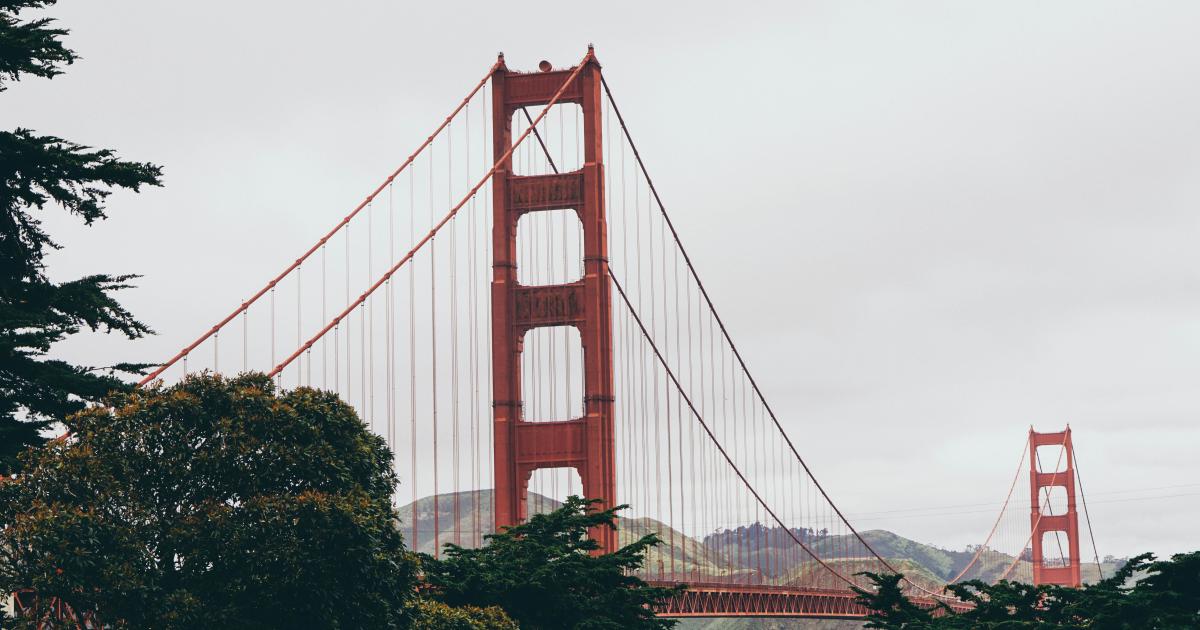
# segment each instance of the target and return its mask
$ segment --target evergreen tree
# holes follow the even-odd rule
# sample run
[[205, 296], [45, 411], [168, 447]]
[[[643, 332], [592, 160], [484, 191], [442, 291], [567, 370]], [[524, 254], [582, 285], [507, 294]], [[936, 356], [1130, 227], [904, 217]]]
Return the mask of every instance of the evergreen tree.
[[[55, 597], [80, 613], [95, 612], [107, 627], [152, 630], [344, 628], [409, 628], [416, 591], [416, 560], [404, 547], [391, 499], [397, 479], [385, 441], [374, 433], [334, 394], [305, 388], [279, 393], [271, 379], [258, 373], [226, 378], [204, 374], [191, 376], [174, 386], [144, 388], [113, 395], [104, 406], [93, 406], [67, 419], [73, 437], [25, 453], [25, 473], [0, 489], [0, 549], [0, 593], [32, 588], [44, 602]], [[18, 621], [32, 628], [45, 619], [35, 614]]]
[[892, 630], [1092, 628], [1122, 630], [1172, 630], [1178, 628], [1200, 628], [1200, 552], [1174, 555], [1169, 561], [1155, 561], [1150, 553], [1133, 558], [1109, 578], [1079, 588], [1001, 581], [995, 584], [969, 581], [947, 587], [950, 592], [972, 606], [967, 612], [955, 613], [944, 605], [936, 615], [915, 605], [899, 590], [899, 575], [864, 574], [876, 585], [874, 590], [856, 589], [860, 603], [872, 610], [867, 627]]
[[474, 550], [447, 543], [441, 560], [422, 554], [421, 564], [431, 595], [451, 606], [501, 607], [523, 630], [645, 629], [670, 628], [675, 622], [655, 617], [654, 611], [678, 590], [651, 586], [631, 573], [643, 564], [647, 550], [662, 542], [653, 533], [608, 554], [590, 555], [599, 545], [587, 535], [590, 527], [615, 527], [616, 509], [597, 511], [590, 506], [596, 502], [570, 496], [562, 507], [548, 514], [535, 514], [524, 523], [487, 537], [488, 544]]
[[[18, 451], [42, 443], [41, 430], [100, 399], [111, 390], [129, 387], [117, 373], [138, 373], [147, 366], [125, 363], [97, 367], [78, 365], [46, 357], [55, 343], [86, 329], [121, 334], [132, 340], [153, 332], [119, 304], [112, 293], [128, 286], [134, 275], [93, 274], [65, 282], [52, 282], [46, 275], [45, 255], [60, 246], [45, 232], [36, 214], [49, 206], [63, 209], [89, 224], [104, 219], [106, 198], [116, 189], [139, 190], [142, 185], [160, 185], [161, 169], [155, 165], [121, 160], [111, 150], [96, 149], [19, 127], [11, 131], [0, 130], [0, 475], [15, 471]], [[23, 19], [22, 12], [52, 6], [56, 0], [0, 0], [0, 93], [25, 76], [53, 78], [78, 57], [61, 42], [68, 31], [54, 27], [51, 18]]]
[[902, 628], [912, 630], [925, 628], [933, 620], [930, 611], [913, 603], [903, 594], [900, 583], [904, 576], [895, 573], [879, 574], [864, 571], [864, 575], [874, 583], [875, 589], [871, 591], [857, 587], [852, 587], [859, 599], [871, 612], [867, 615], [865, 628], [897, 629]]

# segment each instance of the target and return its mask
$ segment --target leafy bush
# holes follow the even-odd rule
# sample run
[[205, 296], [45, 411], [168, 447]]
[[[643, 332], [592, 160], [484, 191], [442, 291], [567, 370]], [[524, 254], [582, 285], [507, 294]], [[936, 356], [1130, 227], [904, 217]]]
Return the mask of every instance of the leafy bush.
[[498, 607], [481, 608], [472, 606], [465, 606], [454, 608], [439, 602], [422, 598], [418, 600], [415, 606], [414, 627], [424, 630], [518, 630], [519, 626]]
[[26, 453], [26, 475], [0, 488], [0, 561], [0, 593], [31, 587], [43, 598], [56, 597], [80, 612], [98, 611], [106, 623], [153, 629], [228, 628], [405, 628], [415, 587], [415, 558], [405, 551], [390, 499], [396, 480], [387, 446], [334, 394], [305, 388], [279, 393], [266, 375], [246, 374], [232, 379], [200, 374], [171, 387], [161, 386], [113, 395], [106, 406], [93, 407], [66, 420], [73, 437]]

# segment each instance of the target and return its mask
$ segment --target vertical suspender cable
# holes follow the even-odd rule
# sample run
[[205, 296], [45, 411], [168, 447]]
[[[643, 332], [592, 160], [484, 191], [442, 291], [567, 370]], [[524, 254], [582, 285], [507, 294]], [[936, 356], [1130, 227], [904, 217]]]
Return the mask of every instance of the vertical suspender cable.
[[[295, 271], [296, 279], [296, 311], [297, 315], [296, 328], [296, 344], [298, 348], [302, 340], [302, 266], [297, 266]], [[301, 385], [302, 378], [300, 362], [297, 362], [296, 381], [297, 386]]]
[[187, 355], [210, 336], [214, 334], [235, 318], [240, 313], [245, 313], [247, 309], [323, 245], [348, 223], [391, 182], [414, 162], [417, 156], [424, 151], [475, 94], [479, 92], [498, 68], [502, 66], [502, 60], [498, 60], [478, 82], [467, 95], [423, 143], [370, 194], [329, 232], [265, 286], [226, 317], [170, 359], [160, 365], [136, 384], [141, 386], [157, 378], [160, 374]]
[[[488, 360], [484, 361], [485, 367], [485, 380], [488, 390], [488, 409], [490, 410], [495, 397], [493, 377], [493, 368], [491, 356], [493, 337], [491, 325], [485, 325], [484, 330]], [[488, 429], [488, 441], [493, 447], [487, 449], [487, 469], [492, 480], [493, 488], [495, 484], [494, 467], [494, 446], [495, 442], [494, 423], [490, 421], [486, 425]], [[488, 141], [490, 136], [487, 112], [491, 109], [489, 105], [489, 95], [485, 91], [480, 115], [483, 119], [483, 155], [487, 156]], [[491, 234], [494, 227], [491, 213], [486, 211], [483, 215], [483, 226], [485, 235]], [[483, 207], [490, 207], [491, 192], [488, 188], [483, 190]], [[487, 321], [491, 322], [492, 312], [492, 302], [489, 298], [486, 302], [488, 311]], [[490, 513], [495, 514], [495, 506], [496, 494], [493, 490], [491, 497]], [[486, 260], [485, 270], [490, 269], [494, 258], [494, 251]]]
[[[734, 344], [698, 276], [686, 252], [658, 194], [643, 164], [619, 109], [616, 105], [606, 80], [602, 77], [601, 82], [613, 111], [617, 116], [625, 137], [633, 152], [636, 163], [646, 178], [652, 194], [677, 245], [681, 250], [688, 268], [724, 337], [737, 358], [739, 365], [749, 380], [757, 397], [768, 413], [781, 436], [787, 443], [790, 451], [799, 462], [830, 508], [860, 542], [890, 570], [894, 571], [890, 564], [876, 552], [848, 522], [819, 483], [784, 431], [753, 377], [749, 372], [746, 363]], [[920, 586], [908, 581], [915, 587], [924, 591]], [[940, 596], [935, 593], [928, 593], [933, 596]]]
[[[432, 244], [438, 231], [448, 223], [467, 202], [495, 173], [499, 166], [513, 154], [514, 149], [522, 143], [529, 135], [528, 131], [518, 138], [514, 146], [509, 148], [503, 155], [456, 205], [450, 209], [444, 217], [434, 225], [430, 230], [401, 260], [397, 262], [378, 280], [366, 289], [361, 296], [336, 317], [303, 346], [274, 368], [269, 375], [275, 375], [318, 339], [336, 326], [356, 307], [361, 304], [402, 266], [411, 260], [426, 243]], [[546, 113], [563, 95], [567, 88], [587, 64], [580, 63], [539, 114], [538, 120], [544, 117]], [[431, 245], [431, 275], [434, 258], [434, 251]], [[436, 316], [436, 299], [431, 306]]]
[[[385, 338], [386, 384], [385, 388], [386, 408], [386, 442], [394, 454], [396, 449], [395, 436], [395, 367], [394, 320], [394, 278], [389, 278], [386, 283], [385, 298]], [[387, 204], [388, 208], [388, 264], [394, 264], [394, 231], [395, 227], [394, 214], [394, 193], [393, 186], [389, 183]], [[395, 467], [393, 462], [393, 472]]]
[[[389, 278], [387, 285], [386, 307], [387, 319], [386, 327], [387, 333], [387, 355], [388, 367], [387, 371], [388, 427], [388, 443], [394, 454], [397, 448], [396, 439], [396, 379], [395, 356], [395, 278]], [[394, 246], [395, 236], [395, 221], [394, 192], [393, 187], [389, 184], [388, 197], [388, 258], [389, 264], [393, 264], [395, 260]]]
[[[687, 367], [688, 371], [687, 378], [688, 382], [687, 387], [688, 392], [694, 392], [694, 377], [693, 370], [695, 362], [693, 351], [695, 339], [692, 326], [692, 306], [691, 283], [690, 278], [686, 284], [688, 356]], [[693, 561], [696, 566], [696, 579], [699, 579], [699, 551], [697, 547], [701, 533], [696, 512], [696, 506], [701, 498], [701, 493], [694, 493], [692, 502], [693, 510], [691, 522], [694, 529], [693, 548]], [[690, 468], [688, 477], [692, 482], [692, 488], [695, 489], [697, 480], [696, 465], [697, 450], [695, 444], [695, 426], [689, 422], [689, 458]]]
[[[479, 383], [480, 356], [479, 349], [479, 311], [481, 307], [480, 292], [482, 288], [487, 286], [486, 275], [481, 283], [479, 276], [487, 269], [480, 261], [478, 247], [480, 243], [487, 243], [486, 232], [483, 239], [479, 239], [479, 230], [487, 223], [473, 212], [473, 242], [472, 251], [475, 257], [472, 267], [473, 271], [472, 275], [474, 284], [473, 293], [475, 302], [472, 308], [473, 350], [474, 393], [475, 397], [475, 458], [477, 462], [474, 478], [474, 486], [476, 490], [473, 496], [474, 528], [475, 535], [474, 546], [481, 547], [483, 534], [481, 517], [483, 484], [483, 454], [481, 450], [483, 425], [489, 418], [485, 410], [490, 409], [490, 401], [485, 401]], [[481, 159], [486, 159], [486, 150], [488, 139], [486, 128], [487, 106], [486, 108], [486, 93], [480, 100], [480, 135], [483, 145], [480, 153]], [[476, 206], [487, 208], [486, 204], [475, 200]], [[487, 261], [486, 254], [481, 260]]]
[[[432, 467], [434, 502], [433, 514], [434, 558], [440, 557], [440, 508], [438, 454], [437, 350], [436, 275], [436, 234], [429, 239], [430, 268], [431, 360], [431, 395], [432, 409], [431, 414], [433, 461]], [[429, 188], [429, 200], [430, 222], [433, 223], [435, 219], [434, 208], [434, 181], [433, 146], [430, 150]]]
[[[668, 516], [667, 520], [668, 532], [668, 548], [670, 555], [670, 578], [673, 582], [676, 578], [674, 549], [675, 545], [674, 496], [674, 477], [672, 463], [671, 409], [669, 394], [669, 382], [664, 373], [664, 400], [666, 412], [665, 430], [666, 438], [666, 452], [656, 454], [661, 459], [665, 457], [667, 465], [667, 494]], [[670, 337], [667, 333], [669, 329], [669, 312], [667, 292], [667, 259], [665, 243], [665, 229], [659, 229], [660, 238], [662, 289], [663, 327], [665, 343], [665, 350], [668, 356]]]
[[[375, 327], [374, 318], [375, 310], [374, 305], [376, 301], [373, 294], [363, 304], [363, 318], [367, 334], [363, 336], [365, 345], [362, 358], [366, 366], [364, 370], [364, 411], [368, 416], [372, 431], [378, 431], [374, 412], [375, 406], [375, 348], [374, 337]], [[368, 204], [367, 262], [366, 269], [367, 273], [365, 283], [368, 287], [373, 278], [373, 243], [375, 239], [375, 232], [373, 226], [373, 204]]]
[[[472, 515], [471, 544], [474, 548], [479, 546], [480, 527], [479, 500], [481, 491], [479, 477], [480, 458], [479, 441], [479, 420], [478, 353], [478, 320], [477, 316], [478, 300], [478, 254], [475, 249], [478, 245], [477, 233], [476, 200], [472, 198], [468, 216], [468, 267], [470, 271], [468, 309], [470, 313], [470, 331], [469, 336], [471, 409], [470, 414], [471, 432], [470, 439], [472, 447], [471, 460], [471, 486]], [[467, 179], [470, 180], [471, 166], [470, 110], [469, 103], [466, 112], [466, 149]]]
[[[769, 507], [755, 488], [729, 455], [709, 425], [697, 410], [690, 398], [685, 393], [684, 397], [692, 414], [708, 436], [712, 446], [750, 493], [754, 495], [755, 499], [780, 527], [799, 545], [807, 547], [795, 534], [783, 526], [782, 520], [773, 509]], [[627, 294], [615, 275], [610, 270], [609, 277], [638, 327], [642, 338], [647, 340], [648, 345], [659, 365], [667, 372], [676, 388], [682, 390], [682, 386], [678, 379], [670, 369], [658, 347], [650, 337], [645, 325], [637, 314]], [[819, 558], [814, 557], [829, 573], [850, 585], [855, 584]]]
[[[327, 256], [326, 245], [322, 243], [321, 250], [321, 275], [322, 279], [321, 286], [321, 321], [327, 321]], [[328, 361], [327, 342], [324, 336], [321, 340], [322, 346], [322, 389], [328, 389], [327, 377]]]
[[[460, 464], [459, 441], [459, 403], [458, 326], [457, 277], [457, 239], [458, 223], [456, 218], [450, 225], [449, 242], [450, 274], [449, 300], [451, 355], [450, 362], [451, 376], [452, 466], [451, 484], [454, 543], [461, 546], [459, 498], [459, 472]], [[453, 147], [451, 129], [447, 129], [447, 184], [448, 204], [453, 205]]]
[[272, 363], [274, 363], [276, 358], [276, 340], [275, 329], [276, 317], [275, 298], [276, 292], [273, 286], [270, 292], [270, 304], [271, 326], [270, 338], [271, 356]]
[[[651, 381], [653, 389], [653, 414], [654, 450], [651, 456], [654, 460], [655, 476], [655, 518], [657, 522], [658, 536], [662, 539], [662, 496], [661, 487], [662, 473], [661, 464], [660, 421], [661, 417], [660, 413], [659, 380], [656, 375]], [[650, 299], [650, 314], [651, 318], [650, 329], [654, 335], [657, 331], [657, 302], [654, 298], [655, 290], [655, 281], [657, 277], [653, 247], [654, 241], [654, 233], [652, 216], [647, 210], [647, 226], [648, 230], [647, 241], [648, 246], [647, 257], [649, 263]], [[658, 568], [659, 578], [663, 578], [663, 567], [660, 559]], [[645, 447], [649, 450], [649, 441]]]
[[[684, 458], [683, 415], [681, 393], [676, 391], [676, 426], [679, 475], [680, 520], [678, 528], [684, 538], [681, 542], [683, 563], [686, 568], [686, 543], [688, 539], [686, 527], [686, 483], [687, 479], [684, 473]], [[675, 360], [677, 370], [682, 366], [681, 341], [681, 326], [678, 321], [681, 314], [679, 297], [678, 274], [678, 255], [676, 251], [673, 269], [674, 278], [672, 283], [674, 298], [674, 310], [676, 322], [675, 329], [676, 336], [675, 351], [676, 355]], [[673, 580], [678, 578], [673, 574]]]
[[[348, 402], [351, 401], [351, 397], [353, 390], [352, 386], [351, 367], [351, 320], [347, 318], [345, 328], [346, 382], [346, 398]], [[346, 248], [345, 257], [346, 261], [345, 276], [345, 295], [348, 309], [351, 303], [351, 230], [348, 224], [345, 231], [346, 239], [345, 237]]]
[[[409, 364], [410, 386], [409, 390], [410, 410], [410, 425], [411, 429], [410, 444], [412, 515], [412, 549], [418, 549], [419, 542], [417, 500], [418, 502], [418, 468], [417, 459], [418, 451], [417, 440], [416, 373], [415, 294], [415, 264], [408, 266], [408, 280], [409, 294], [408, 298], [409, 352]], [[409, 241], [410, 247], [415, 240], [415, 181], [414, 170], [409, 171], [410, 176], [409, 191]]]
[[371, 404], [368, 398], [368, 361], [369, 351], [367, 339], [369, 326], [367, 320], [368, 300], [359, 305], [358, 310], [360, 322], [359, 342], [360, 350], [359, 362], [360, 372], [359, 384], [360, 388], [360, 416], [368, 422], [372, 432], [375, 432], [374, 420], [369, 413]]
[[[947, 585], [955, 583], [964, 576], [969, 569], [974, 565], [989, 546], [992, 539], [998, 528], [1000, 528], [1003, 517], [1010, 502], [1025, 464], [1025, 459], [1029, 450], [1026, 442], [1022, 442], [1022, 449], [1018, 465], [1005, 500], [1001, 507], [1000, 513], [983, 543], [978, 546], [972, 558], [962, 570], [947, 582]], [[1002, 533], [1001, 538], [1005, 538]], [[1019, 550], [1016, 555], [1020, 555]]]

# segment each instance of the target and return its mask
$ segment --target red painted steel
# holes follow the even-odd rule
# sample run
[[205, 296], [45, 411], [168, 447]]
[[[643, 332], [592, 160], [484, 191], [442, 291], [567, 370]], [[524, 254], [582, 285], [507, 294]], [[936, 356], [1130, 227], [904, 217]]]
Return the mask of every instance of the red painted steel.
[[326, 234], [262, 288], [228, 315], [195, 340], [143, 378], [136, 384], [140, 387], [149, 383], [186, 356], [202, 343], [214, 335], [278, 284], [293, 271], [298, 268], [375, 199], [384, 190], [434, 141], [485, 84], [487, 80], [502, 62], [498, 61], [489, 71], [459, 103], [454, 109], [414, 152], [348, 214]]
[[[861, 619], [871, 612], [858, 603], [856, 595], [851, 591], [840, 589], [825, 589], [756, 585], [737, 585], [717, 583], [688, 584], [687, 589], [674, 597], [658, 612], [660, 616], [681, 618], [692, 617], [795, 617], [845, 619]], [[938, 605], [932, 598], [912, 598], [913, 603], [926, 608], [932, 608]], [[945, 602], [951, 609], [960, 612], [968, 610], [971, 606], [957, 602]], [[659, 586], [672, 586], [671, 582], [651, 582]]]
[[[527, 487], [534, 469], [568, 467], [578, 470], [586, 497], [600, 499], [602, 509], [616, 505], [613, 408], [612, 329], [603, 174], [600, 66], [591, 48], [579, 68], [531, 73], [512, 72], [502, 62], [493, 74], [493, 150], [498, 166], [493, 180], [494, 250], [492, 297], [495, 481], [495, 527], [512, 526], [527, 518]], [[523, 338], [530, 329], [548, 326], [575, 326], [580, 332], [584, 361], [584, 416], [545, 422], [525, 422], [520, 378]], [[582, 107], [584, 162], [580, 170], [551, 175], [523, 176], [512, 173], [512, 117], [520, 108], [548, 104], [556, 92], [561, 92], [560, 103], [575, 103]], [[584, 277], [577, 283], [538, 287], [522, 286], [517, 279], [516, 224], [524, 213], [563, 209], [576, 211], [583, 226]], [[604, 551], [616, 549], [616, 533], [609, 528], [598, 528], [591, 533]]]
[[[1003, 518], [1012, 498], [1022, 471], [1025, 458], [1023, 448], [1022, 455], [1015, 472], [1009, 490], [998, 515], [984, 542], [978, 546], [970, 561], [952, 578], [946, 583], [948, 585], [957, 583], [969, 570], [975, 566], [986, 550], [990, 549], [991, 542], [999, 529]], [[1005, 573], [1007, 575], [1016, 566], [1015, 562]]]
[[[366, 301], [368, 297], [382, 286], [402, 267], [414, 258], [417, 253], [438, 234], [478, 192], [488, 180], [501, 173], [501, 165], [509, 164], [514, 150], [528, 137], [535, 127], [531, 126], [514, 142], [510, 142], [506, 149], [497, 156], [496, 162], [487, 172], [412, 248], [408, 253], [394, 264], [356, 299], [299, 348], [273, 368], [267, 375], [274, 377], [311, 347], [321, 338], [332, 330], [351, 313]], [[562, 100], [567, 91], [563, 85], [559, 90], [550, 96], [535, 121], [540, 121], [554, 104]], [[582, 68], [578, 68], [567, 76], [573, 80]], [[494, 67], [499, 68], [503, 67], [502, 57]]]
[[[1031, 428], [1029, 434], [1029, 444], [1031, 505], [1031, 535], [1033, 580], [1035, 584], [1052, 584], [1076, 587], [1081, 586], [1079, 534], [1076, 506], [1074, 462], [1070, 426], [1063, 431], [1052, 433], [1037, 433]], [[1043, 547], [1043, 534], [1062, 531], [1066, 535], [1068, 544], [1068, 555], [1065, 566], [1046, 563]], [[1040, 470], [1036, 451], [1038, 446], [1059, 445], [1064, 449], [1065, 469], [1061, 471], [1044, 472]], [[1065, 513], [1057, 515], [1043, 513], [1042, 504], [1043, 488], [1062, 487], [1066, 490], [1067, 509]]]
[[[683, 388], [677, 377], [668, 364], [631, 304], [627, 295], [615, 275], [610, 273], [610, 277], [620, 297], [629, 309], [642, 334], [647, 340], [652, 351], [700, 426], [710, 439], [720, 455], [744, 486], [763, 509], [790, 538], [809, 556], [831, 574], [850, 587], [854, 587], [854, 582], [831, 566], [807, 545], [801, 539], [792, 528], [787, 525], [767, 503], [746, 477], [696, 408], [688, 394], [684, 393]], [[891, 570], [891, 566], [884, 562], [884, 566]]]
[[[605, 201], [601, 99], [605, 89], [599, 63], [590, 47], [582, 62], [572, 68], [528, 73], [509, 71], [501, 56], [487, 77], [476, 86], [473, 95], [491, 78], [493, 95], [493, 152], [495, 163], [485, 176], [399, 261], [317, 334], [270, 373], [274, 375], [348, 314], [421, 249], [491, 177], [494, 215], [492, 301], [495, 479], [495, 527], [515, 525], [528, 516], [526, 497], [532, 472], [540, 468], [570, 467], [579, 471], [584, 496], [601, 499], [603, 509], [616, 504], [616, 487], [613, 390], [612, 287], [634, 312], [609, 266]], [[1073, 449], [1070, 426], [1058, 433], [1029, 432], [1032, 561], [1034, 583], [1081, 586]], [[671, 617], [803, 617], [860, 619], [868, 613], [849, 589], [697, 582], [675, 596], [659, 613]], [[529, 330], [552, 326], [573, 326], [579, 330], [584, 360], [584, 406], [582, 416], [542, 422], [525, 421], [521, 380], [523, 341]], [[544, 286], [522, 286], [517, 276], [517, 223], [524, 213], [575, 210], [582, 224], [584, 277], [576, 282]], [[520, 175], [513, 172], [513, 154], [555, 103], [579, 104], [583, 122], [583, 163], [579, 170], [548, 175]], [[13, 595], [18, 614], [70, 621], [80, 628], [100, 627], [92, 615], [78, 615], [63, 602], [24, 591]], [[781, 527], [785, 524], [746, 479], [684, 393], [684, 399], [722, 456], [761, 506]], [[329, 240], [327, 235], [257, 295], [166, 364], [163, 370], [222, 327]], [[1044, 533], [1064, 532], [1069, 550], [1065, 563], [1046, 562], [1042, 547]], [[1041, 472], [1035, 451], [1042, 445], [1061, 445], [1066, 462], [1064, 471]], [[1064, 487], [1068, 506], [1064, 514], [1047, 514], [1042, 505], [1044, 488]], [[649, 187], [705, 301], [712, 306], [647, 173]], [[530, 128], [514, 139], [512, 116], [530, 106], [544, 107], [535, 120], [524, 112]], [[412, 156], [329, 234], [335, 233], [414, 160]], [[605, 552], [617, 548], [616, 531], [599, 527], [591, 533]], [[635, 311], [633, 317], [671, 380], [683, 390]], [[850, 580], [827, 564], [785, 527], [802, 549], [834, 575], [850, 584]], [[918, 605], [934, 608], [936, 594], [913, 584], [929, 597], [912, 598]], [[743, 369], [745, 365], [714, 309], [717, 324]], [[807, 466], [780, 427], [780, 434], [806, 472]], [[465, 100], [422, 146], [427, 146], [465, 104]], [[956, 600], [942, 601], [959, 612], [970, 607]], [[754, 392], [766, 407], [766, 400], [747, 371]], [[627, 138], [639, 167], [646, 172], [631, 138]], [[629, 136], [619, 110], [611, 103], [623, 131]], [[886, 568], [892, 567], [871, 550]], [[769, 418], [779, 427], [768, 405]]]
[[[787, 434], [761, 390], [726, 327], [692, 262], [691, 258], [681, 240], [649, 173], [606, 81], [601, 76], [601, 83], [613, 111], [616, 115], [624, 137], [631, 149], [638, 168], [645, 180], [675, 244], [682, 255], [686, 265], [725, 340], [750, 384], [758, 400], [762, 404], [786, 445], [824, 499], [859, 542], [890, 571], [901, 574], [881, 555], [871, 545], [846, 518], [813, 473]], [[934, 597], [940, 597], [905, 577], [903, 581], [915, 589]]]

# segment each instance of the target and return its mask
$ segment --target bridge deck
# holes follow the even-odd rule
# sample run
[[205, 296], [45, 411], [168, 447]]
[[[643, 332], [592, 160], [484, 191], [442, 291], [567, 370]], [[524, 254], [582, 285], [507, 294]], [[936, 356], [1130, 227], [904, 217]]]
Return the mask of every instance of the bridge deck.
[[[671, 600], [660, 614], [667, 617], [796, 617], [842, 619], [861, 619], [870, 612], [857, 601], [857, 596], [849, 590], [821, 589], [758, 585], [742, 585], [718, 583], [687, 584], [687, 590]], [[913, 598], [914, 603], [933, 608], [935, 601], [925, 598]], [[951, 604], [951, 608], [960, 611], [968, 609], [965, 604]], [[670, 582], [650, 582], [658, 586], [672, 586]]]

